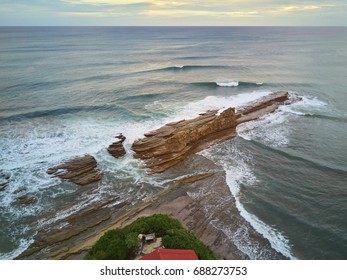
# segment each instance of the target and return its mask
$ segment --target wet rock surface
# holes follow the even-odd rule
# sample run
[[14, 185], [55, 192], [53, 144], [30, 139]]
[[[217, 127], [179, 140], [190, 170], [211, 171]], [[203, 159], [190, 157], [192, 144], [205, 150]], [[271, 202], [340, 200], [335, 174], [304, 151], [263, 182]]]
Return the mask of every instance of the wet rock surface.
[[[163, 213], [168, 214], [176, 218], [214, 251], [221, 259], [285, 259], [285, 257], [273, 249], [267, 239], [253, 229], [251, 225], [241, 216], [236, 206], [235, 201], [226, 183], [223, 169], [201, 155], [192, 155], [187, 159], [172, 169], [175, 173], [201, 166], [203, 172], [196, 174], [192, 174], [174, 182], [163, 190], [158, 192], [148, 200], [132, 205], [130, 201], [121, 201], [119, 197], [112, 198], [97, 202], [79, 211], [56, 219], [56, 212], [41, 218], [39, 222], [41, 226], [35, 238], [35, 242], [22, 254], [17, 258], [22, 259], [81, 259], [94, 244], [107, 230], [125, 226], [140, 217], [157, 213]], [[241, 248], [252, 248], [249, 253]]]
[[118, 158], [119, 158], [125, 155], [126, 153], [126, 151], [123, 145], [123, 141], [124, 142], [126, 138], [123, 134], [119, 133], [121, 134], [116, 135], [116, 137], [114, 137], [118, 140], [116, 141], [109, 146], [107, 150], [113, 157]]
[[97, 168], [97, 163], [94, 157], [90, 155], [85, 155], [83, 156], [74, 158], [54, 167], [47, 169], [47, 173], [60, 178], [68, 180], [79, 185], [84, 185], [92, 183], [101, 180], [101, 172]]
[[0, 172], [0, 191], [6, 190], [5, 189], [8, 185], [10, 179], [10, 175], [2, 172]]
[[277, 110], [280, 105], [288, 105], [295, 102], [302, 100], [298, 97], [290, 96], [287, 91], [279, 91], [258, 99], [243, 106], [236, 108], [237, 120], [237, 124], [239, 124], [250, 121], [255, 120], [262, 117], [267, 114], [272, 113]]
[[57, 209], [53, 212], [40, 217], [38, 217], [37, 233], [34, 238], [34, 242], [27, 250], [17, 257], [17, 259], [66, 259], [70, 254], [68, 249], [78, 245], [83, 244], [85, 240], [96, 234], [104, 228], [119, 215], [123, 214], [127, 211], [130, 201], [123, 200], [119, 196], [98, 201], [84, 207], [78, 211], [72, 211], [74, 205], [70, 205], [63, 209]]
[[37, 202], [37, 197], [33, 196], [26, 195], [19, 197], [17, 200], [18, 203], [24, 205], [28, 205], [33, 204]]

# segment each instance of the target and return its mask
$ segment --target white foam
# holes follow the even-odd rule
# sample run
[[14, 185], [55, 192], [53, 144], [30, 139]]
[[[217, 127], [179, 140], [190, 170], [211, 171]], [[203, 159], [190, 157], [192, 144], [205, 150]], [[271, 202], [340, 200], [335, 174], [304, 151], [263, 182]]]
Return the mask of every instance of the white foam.
[[265, 116], [264, 117], [254, 121], [248, 122], [242, 124], [237, 127], [237, 131], [238, 135], [246, 140], [257, 140], [263, 143], [272, 147], [283, 147], [289, 145], [289, 136], [290, 132], [288, 126], [284, 124], [288, 121], [287, 116], [284, 111], [281, 110]]
[[15, 249], [12, 251], [8, 253], [2, 254], [0, 252], [0, 259], [7, 260], [11, 260], [13, 259], [25, 251], [34, 241], [33, 239], [25, 239], [21, 238], [19, 241], [19, 246]]
[[245, 220], [249, 222], [256, 231], [261, 234], [267, 239], [268, 239], [272, 247], [277, 251], [281, 253], [288, 258], [295, 259], [291, 254], [290, 249], [290, 244], [288, 239], [284, 235], [284, 234], [275, 229], [261, 221], [258, 217], [252, 214], [245, 210], [239, 199], [239, 191], [240, 193], [239, 184], [235, 175], [234, 170], [230, 170], [226, 169], [226, 177], [227, 183], [236, 201], [236, 206], [239, 211], [241, 215]]
[[[268, 239], [272, 247], [277, 251], [290, 258], [294, 259], [290, 251], [290, 244], [288, 239], [282, 233], [261, 221], [258, 217], [250, 213], [245, 209], [240, 201], [240, 185], [243, 184], [250, 186], [255, 185], [258, 181], [252, 170], [250, 163], [252, 160], [251, 156], [244, 153], [239, 150], [236, 145], [224, 145], [219, 148], [213, 147], [200, 153], [201, 154], [222, 166], [226, 173], [226, 180], [232, 194], [236, 201], [236, 206], [243, 218], [250, 223], [253, 228], [267, 239]], [[240, 236], [238, 237], [233, 234], [231, 235], [236, 246], [251, 258], [256, 258], [253, 248], [255, 245], [244, 236]], [[240, 231], [245, 232], [245, 230], [240, 229]]]
[[177, 112], [168, 118], [168, 122], [195, 117], [199, 114], [205, 112], [209, 110], [221, 110], [225, 109], [229, 107], [235, 107], [243, 105], [249, 102], [254, 100], [265, 96], [270, 94], [272, 92], [266, 91], [255, 91], [257, 92], [244, 93], [225, 97], [223, 96], [208, 96], [201, 100], [189, 103], [189, 104], [182, 105], [180, 110], [177, 110]]
[[239, 81], [228, 81], [226, 82], [216, 82], [217, 85], [223, 87], [237, 87], [239, 85]]
[[180, 69], [184, 68], [184, 65], [174, 65], [175, 68], [179, 68]]
[[327, 103], [321, 100], [316, 97], [308, 96], [301, 96], [302, 100], [293, 104], [289, 106], [281, 106], [281, 110], [291, 114], [298, 115], [313, 115], [316, 113], [320, 113], [327, 110]]

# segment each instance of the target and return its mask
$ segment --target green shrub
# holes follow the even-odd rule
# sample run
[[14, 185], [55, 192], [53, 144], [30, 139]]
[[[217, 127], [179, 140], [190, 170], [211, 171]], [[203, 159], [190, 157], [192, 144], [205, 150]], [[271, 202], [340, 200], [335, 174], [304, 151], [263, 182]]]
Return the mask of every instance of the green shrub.
[[85, 258], [86, 259], [94, 260], [101, 259], [105, 260], [120, 259], [128, 259], [129, 249], [124, 241], [126, 237], [125, 238], [124, 232], [120, 229], [114, 229], [116, 230], [111, 230], [105, 233], [95, 244], [89, 251]]
[[193, 235], [183, 228], [179, 221], [168, 216], [168, 215], [157, 214], [152, 216], [139, 218], [131, 224], [121, 229], [110, 230], [101, 237], [89, 251], [85, 257], [85, 259], [101, 259], [106, 260], [115, 259], [122, 260], [134, 258], [140, 244], [140, 240], [137, 238], [139, 233], [146, 234], [155, 233], [157, 237], [163, 237], [162, 241], [165, 248], [186, 249], [193, 249], [200, 259], [215, 259], [215, 258], [211, 250]]
[[212, 251], [203, 243], [198, 239], [191, 233], [184, 229], [175, 229], [168, 231], [166, 235], [162, 238], [162, 243], [165, 248], [180, 249], [191, 249], [195, 251], [195, 252], [201, 260], [211, 260], [216, 259]]
[[139, 234], [141, 233], [146, 234], [155, 233], [157, 237], [161, 237], [165, 235], [168, 230], [175, 229], [181, 229], [183, 228], [178, 220], [172, 218], [167, 215], [160, 214], [156, 214], [148, 217], [143, 217], [139, 218], [131, 224], [125, 227], [124, 230], [127, 232], [135, 232]]

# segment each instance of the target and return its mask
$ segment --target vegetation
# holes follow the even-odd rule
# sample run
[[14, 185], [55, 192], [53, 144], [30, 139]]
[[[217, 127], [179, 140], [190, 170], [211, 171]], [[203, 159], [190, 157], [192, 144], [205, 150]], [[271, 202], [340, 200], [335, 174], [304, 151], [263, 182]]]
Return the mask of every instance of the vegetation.
[[169, 231], [163, 238], [162, 243], [165, 248], [186, 249], [193, 249], [200, 259], [211, 260], [216, 259], [212, 251], [203, 243], [198, 239], [191, 233], [184, 229], [174, 229]]
[[140, 245], [140, 241], [137, 236], [141, 233], [146, 234], [155, 233], [157, 237], [161, 237], [163, 238], [162, 242], [165, 248], [180, 249], [193, 249], [200, 259], [215, 259], [215, 258], [211, 250], [191, 233], [182, 227], [179, 221], [168, 216], [168, 215], [157, 214], [152, 216], [139, 218], [131, 224], [121, 229], [114, 229], [107, 232], [98, 240], [85, 257], [85, 259], [98, 260], [107, 260], [116, 259], [120, 260], [133, 259]]

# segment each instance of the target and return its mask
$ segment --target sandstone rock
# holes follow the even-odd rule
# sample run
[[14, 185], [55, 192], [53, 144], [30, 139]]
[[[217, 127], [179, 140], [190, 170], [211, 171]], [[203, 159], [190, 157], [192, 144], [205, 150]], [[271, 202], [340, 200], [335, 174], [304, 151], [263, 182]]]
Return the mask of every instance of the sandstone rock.
[[132, 150], [135, 151], [134, 157], [145, 160], [145, 165], [148, 169], [150, 173], [159, 173], [164, 171], [185, 159], [188, 155], [201, 150], [215, 143], [234, 137], [236, 134], [236, 116], [233, 108], [229, 108], [220, 113], [217, 111], [208, 111], [193, 119], [178, 121], [180, 122], [170, 123], [158, 129], [145, 134], [145, 138], [135, 141], [132, 146]]
[[119, 133], [115, 138], [119, 139], [118, 140], [110, 145], [107, 150], [108, 150], [109, 153], [116, 158], [118, 158], [123, 156], [126, 154], [126, 150], [124, 149], [123, 142], [124, 142], [126, 138], [123, 134]]
[[279, 105], [287, 105], [301, 100], [302, 99], [297, 97], [289, 96], [288, 92], [284, 91], [279, 91], [258, 99], [243, 106], [236, 108], [237, 125], [249, 121], [255, 120], [265, 115], [273, 112], [278, 109]]
[[94, 157], [90, 155], [84, 155], [86, 156], [77, 157], [67, 161], [62, 164], [48, 169], [47, 172], [48, 173], [63, 179], [67, 179], [77, 184], [84, 185], [101, 180], [101, 174], [97, 167], [97, 163]]

